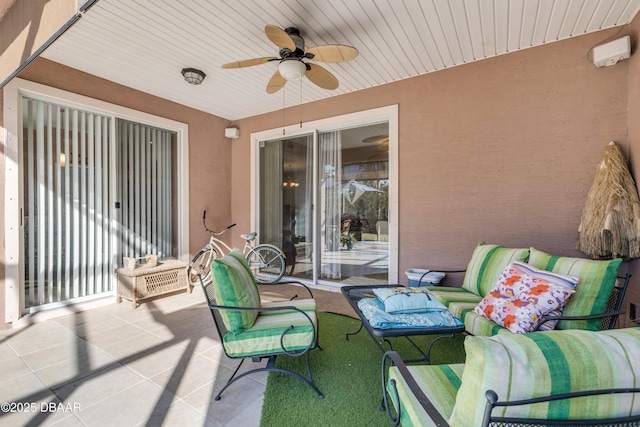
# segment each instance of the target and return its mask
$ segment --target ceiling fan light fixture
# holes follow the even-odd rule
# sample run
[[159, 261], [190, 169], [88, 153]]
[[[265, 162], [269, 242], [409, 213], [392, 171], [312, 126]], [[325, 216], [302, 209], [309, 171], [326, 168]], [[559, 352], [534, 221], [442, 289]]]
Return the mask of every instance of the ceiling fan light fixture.
[[221, 68], [230, 69], [249, 67], [258, 65], [273, 61], [279, 61], [279, 67], [273, 74], [267, 84], [266, 90], [267, 94], [274, 94], [284, 87], [289, 80], [299, 80], [304, 76], [308, 78], [310, 82], [323, 89], [332, 90], [337, 89], [339, 85], [337, 78], [329, 71], [315, 63], [305, 63], [303, 59], [312, 59], [316, 62], [326, 62], [335, 63], [349, 61], [358, 55], [357, 49], [350, 46], [334, 44], [316, 46], [305, 51], [305, 42], [298, 29], [294, 27], [288, 27], [284, 30], [276, 25], [265, 25], [265, 33], [268, 39], [279, 48], [279, 57], [266, 57], [249, 59], [223, 64]]
[[281, 76], [287, 80], [295, 80], [300, 79], [304, 75], [306, 71], [306, 67], [305, 63], [299, 60], [295, 59], [288, 59], [280, 62], [278, 69]]
[[184, 78], [189, 84], [196, 85], [200, 85], [203, 81], [206, 76], [206, 74], [200, 70], [193, 68], [184, 68], [181, 72]]

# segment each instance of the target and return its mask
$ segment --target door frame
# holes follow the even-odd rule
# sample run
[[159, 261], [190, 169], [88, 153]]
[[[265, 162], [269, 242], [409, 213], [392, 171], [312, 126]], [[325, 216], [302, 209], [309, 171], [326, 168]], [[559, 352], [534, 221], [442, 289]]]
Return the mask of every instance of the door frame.
[[[397, 283], [399, 275], [398, 244], [398, 176], [398, 104], [386, 106], [298, 124], [250, 133], [251, 205], [251, 228], [255, 230], [259, 222], [259, 194], [258, 190], [259, 186], [259, 142], [267, 140], [280, 139], [302, 135], [313, 135], [314, 145], [314, 157], [317, 143], [317, 136], [318, 132], [330, 131], [388, 121], [389, 128], [389, 264], [388, 283]], [[316, 266], [314, 264], [314, 283], [318, 283]], [[316, 188], [314, 188], [314, 201], [316, 198]], [[313, 176], [317, 176], [316, 170]]]
[[[112, 117], [112, 131], [115, 130], [115, 119], [120, 118], [162, 128], [176, 132], [178, 148], [177, 170], [178, 184], [177, 199], [179, 228], [177, 232], [178, 258], [182, 260], [189, 260], [189, 198], [188, 125], [183, 123], [81, 95], [14, 77], [3, 89], [4, 145], [5, 188], [4, 193], [4, 224], [5, 242], [20, 242], [22, 230], [20, 208], [22, 201], [21, 190], [18, 185], [6, 185], [6, 183], [21, 183], [21, 172], [19, 158], [19, 145], [21, 130], [21, 112], [20, 99], [21, 95], [95, 112]], [[21, 245], [5, 245], [5, 322], [9, 323], [14, 322], [23, 316], [24, 304], [22, 293], [23, 279]], [[113, 230], [112, 243], [115, 243], [117, 227], [115, 204], [113, 204], [111, 229]], [[115, 191], [116, 173], [114, 161], [111, 173], [111, 191]], [[66, 303], [54, 303], [46, 305], [46, 310], [66, 307]], [[114, 271], [111, 280], [113, 291], [101, 295], [114, 295], [116, 287], [116, 276]], [[82, 297], [70, 301], [81, 302], [96, 298]], [[113, 141], [110, 150], [114, 159], [116, 147]]]

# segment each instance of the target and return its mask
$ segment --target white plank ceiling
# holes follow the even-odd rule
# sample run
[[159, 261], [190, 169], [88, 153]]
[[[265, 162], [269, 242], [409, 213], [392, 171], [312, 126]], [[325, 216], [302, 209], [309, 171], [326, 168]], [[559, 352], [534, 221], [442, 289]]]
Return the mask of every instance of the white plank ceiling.
[[[225, 118], [230, 121], [404, 79], [543, 44], [630, 23], [640, 9], [640, 0], [260, 0], [98, 0], [76, 24], [43, 53], [43, 57], [100, 77]], [[320, 64], [338, 78], [340, 85], [336, 90], [320, 89], [307, 79], [288, 82], [284, 89], [270, 96], [265, 92], [267, 82], [277, 67], [277, 61], [241, 69], [222, 69], [221, 64], [252, 58], [278, 56], [278, 49], [264, 34], [266, 24], [299, 28], [307, 47], [328, 44], [343, 44], [357, 47], [360, 55], [349, 62]], [[202, 86], [189, 85], [183, 80], [181, 69], [187, 67], [199, 68], [207, 74]]]

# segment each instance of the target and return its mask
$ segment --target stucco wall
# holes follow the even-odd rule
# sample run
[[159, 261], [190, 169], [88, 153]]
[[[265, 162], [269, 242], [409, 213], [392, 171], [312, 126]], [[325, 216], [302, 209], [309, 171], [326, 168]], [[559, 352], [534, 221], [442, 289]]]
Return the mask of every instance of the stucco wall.
[[[628, 87], [628, 139], [630, 143], [630, 167], [637, 184], [640, 171], [640, 58], [638, 55], [638, 51], [640, 32], [640, 19], [636, 18], [633, 22], [630, 29], [632, 44], [632, 55], [629, 60]], [[630, 265], [629, 273], [633, 274], [632, 281], [623, 307], [628, 313], [625, 319], [629, 319], [630, 303], [632, 302], [638, 305], [636, 316], [640, 318], [640, 260], [634, 260]], [[627, 322], [629, 326], [633, 324]]]
[[[189, 128], [189, 178], [190, 186], [189, 197], [190, 201], [189, 212], [190, 229], [189, 233], [190, 253], [195, 254], [208, 240], [208, 236], [203, 231], [201, 223], [202, 211], [206, 209], [209, 224], [221, 226], [229, 224], [231, 220], [230, 182], [231, 176], [231, 166], [229, 160], [231, 156], [230, 140], [224, 137], [224, 129], [228, 122], [227, 120], [131, 89], [55, 63], [44, 59], [38, 59], [27, 68], [19, 77], [57, 88], [188, 124]], [[5, 241], [0, 249], [0, 329], [4, 323], [4, 275]], [[0, 229], [4, 231], [4, 195], [0, 199]], [[4, 182], [4, 164], [0, 173], [0, 182]], [[0, 107], [0, 123], [2, 123], [2, 111]]]
[[[308, 121], [391, 104], [399, 104], [399, 272], [411, 267], [454, 269], [465, 267], [476, 244], [480, 241], [514, 247], [533, 247], [559, 255], [584, 256], [576, 247], [577, 230], [587, 193], [606, 146], [612, 140], [620, 144], [627, 155], [630, 151], [627, 126], [629, 60], [612, 67], [596, 68], [587, 58], [590, 48], [633, 30], [627, 27], [592, 34], [465, 65], [306, 105], [284, 116]], [[233, 144], [232, 211], [234, 220], [249, 227], [249, 181], [240, 163], [250, 155], [249, 136], [251, 132], [282, 126], [283, 112], [278, 112], [237, 121], [242, 137]], [[450, 276], [445, 284], [455, 285], [461, 277]]]
[[1, 10], [0, 20], [3, 24], [0, 28], [0, 82], [2, 82], [14, 72], [21, 64], [25, 60], [35, 52], [68, 21], [76, 14], [77, 0], [30, 0], [28, 1], [10, 1], [8, 10]]

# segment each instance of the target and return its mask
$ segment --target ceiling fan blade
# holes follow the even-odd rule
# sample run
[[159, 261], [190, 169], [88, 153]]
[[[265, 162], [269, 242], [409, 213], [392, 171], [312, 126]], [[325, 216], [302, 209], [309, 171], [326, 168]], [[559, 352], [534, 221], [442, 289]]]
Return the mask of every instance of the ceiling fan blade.
[[253, 66], [263, 64], [268, 62], [272, 60], [276, 60], [279, 58], [273, 57], [265, 57], [261, 58], [257, 58], [233, 62], [222, 65], [222, 68], [226, 69], [241, 68]]
[[315, 84], [320, 87], [326, 89], [332, 90], [338, 88], [339, 84], [337, 78], [332, 74], [321, 66], [314, 64], [307, 64], [310, 68], [306, 71], [305, 76]]
[[316, 61], [323, 62], [334, 63], [348, 61], [358, 56], [358, 50], [354, 47], [343, 45], [324, 45], [312, 47], [305, 52], [310, 53], [314, 55], [312, 59]]
[[368, 137], [362, 140], [362, 143], [388, 143], [389, 137], [386, 135], [378, 135], [376, 136]]
[[278, 70], [276, 71], [268, 82], [266, 90], [268, 94], [273, 94], [280, 90], [286, 84], [287, 80], [280, 74]]
[[295, 52], [296, 46], [292, 38], [282, 29], [276, 26], [272, 25], [267, 25], [265, 28], [265, 32], [268, 38], [277, 46], [281, 49], [286, 48], [290, 49], [290, 50]]

